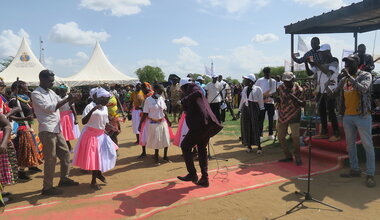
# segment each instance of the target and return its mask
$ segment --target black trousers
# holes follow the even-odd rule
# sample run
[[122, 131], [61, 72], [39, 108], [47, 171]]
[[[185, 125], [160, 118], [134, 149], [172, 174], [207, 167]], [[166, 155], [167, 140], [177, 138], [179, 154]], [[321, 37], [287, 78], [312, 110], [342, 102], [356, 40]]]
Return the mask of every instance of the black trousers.
[[221, 121], [224, 122], [225, 122], [226, 115], [226, 111], [228, 110], [233, 118], [235, 118], [236, 117], [233, 111], [232, 104], [231, 102], [226, 102], [227, 108], [226, 108], [222, 110], [221, 111]]
[[264, 105], [265, 109], [260, 111], [260, 131], [261, 137], [263, 134], [263, 130], [265, 117], [266, 111], [268, 115], [268, 123], [269, 129], [268, 127], [269, 133], [269, 135], [273, 135], [273, 124], [275, 111], [275, 107], [274, 104], [269, 104], [265, 103]]
[[339, 136], [339, 129], [337, 117], [335, 112], [336, 102], [335, 104], [335, 99], [331, 98], [328, 97], [327, 94], [323, 94], [319, 93], [317, 99], [318, 101], [319, 99], [319, 104], [318, 109], [321, 121], [321, 125], [322, 129], [321, 130], [321, 134], [328, 134], [328, 125], [327, 116], [331, 122], [333, 129], [333, 134], [337, 136]]
[[220, 107], [221, 103], [219, 102], [217, 103], [210, 103], [210, 107], [212, 111], [218, 120], [220, 123], [221, 121], [221, 111]]
[[197, 145], [198, 151], [198, 155], [200, 170], [201, 168], [202, 177], [208, 177], [208, 166], [207, 149], [207, 145], [209, 142], [210, 137], [202, 137], [202, 133], [201, 135], [198, 130], [198, 132], [194, 132], [190, 129], [189, 131], [183, 140], [181, 144], [181, 147], [185, 162], [187, 170], [190, 175], [196, 175], [197, 172], [195, 168], [193, 157], [192, 150], [195, 145]]

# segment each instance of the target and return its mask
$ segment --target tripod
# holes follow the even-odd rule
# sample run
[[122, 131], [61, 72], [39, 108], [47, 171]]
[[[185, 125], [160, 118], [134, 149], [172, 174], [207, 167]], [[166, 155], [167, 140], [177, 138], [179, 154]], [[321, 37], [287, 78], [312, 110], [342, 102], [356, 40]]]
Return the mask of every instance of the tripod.
[[[296, 191], [295, 194], [304, 196], [304, 199], [295, 206], [286, 212], [286, 214], [290, 214], [291, 213], [297, 208], [302, 205], [306, 201], [313, 201], [318, 203], [324, 205], [342, 212], [343, 210], [333, 206], [321, 201], [317, 200], [312, 197], [310, 186], [311, 176], [311, 160], [312, 154], [311, 156], [312, 148], [312, 143], [311, 145], [312, 137], [312, 131], [311, 127], [312, 127], [313, 114], [312, 114], [309, 119], [308, 126], [308, 138], [309, 136], [308, 145], [308, 168], [307, 187], [307, 191], [305, 192], [300, 192]], [[317, 106], [319, 106], [322, 96], [317, 100]], [[309, 90], [309, 97], [311, 97], [311, 87]]]

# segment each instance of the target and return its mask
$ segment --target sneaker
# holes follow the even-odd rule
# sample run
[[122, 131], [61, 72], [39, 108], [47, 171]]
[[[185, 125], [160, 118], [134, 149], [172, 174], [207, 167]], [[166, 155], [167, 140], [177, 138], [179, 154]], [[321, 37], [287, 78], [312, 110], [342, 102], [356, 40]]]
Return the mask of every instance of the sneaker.
[[341, 140], [341, 137], [339, 136], [333, 135], [335, 136], [331, 136], [329, 139], [330, 142], [336, 142]]
[[270, 135], [269, 138], [270, 140], [274, 140], [275, 139], [274, 135]]
[[204, 177], [202, 176], [200, 180], [196, 183], [198, 186], [207, 187], [209, 187], [209, 182], [208, 177]]
[[75, 182], [74, 180], [64, 177], [66, 178], [61, 178], [61, 179], [58, 185], [60, 187], [76, 186], [79, 185], [79, 182]]
[[166, 156], [167, 157], [163, 157], [163, 160], [166, 162], [171, 162], [169, 158]]
[[256, 154], [258, 155], [262, 155], [262, 150], [258, 149], [260, 150], [257, 150]]
[[339, 176], [343, 178], [347, 178], [360, 177], [361, 175], [361, 171], [359, 170], [350, 170], [350, 172], [346, 173], [339, 174], [341, 175]]
[[366, 186], [370, 188], [372, 188], [376, 186], [376, 182], [375, 181], [374, 176], [367, 175], [366, 180]]
[[316, 135], [311, 138], [318, 139], [328, 139], [329, 138], [328, 134], [318, 134], [320, 135]]
[[247, 148], [246, 151], [248, 153], [250, 153], [254, 150], [251, 148]]
[[278, 162], [292, 162], [293, 160], [293, 158], [292, 157], [289, 157], [285, 158], [278, 160]]
[[186, 182], [190, 181], [194, 183], [197, 183], [198, 181], [198, 177], [195, 173], [195, 175], [188, 174], [188, 175], [181, 177], [182, 176], [177, 176], [178, 179], [182, 181], [186, 181]]
[[42, 195], [51, 196], [59, 195], [63, 193], [63, 190], [59, 189], [55, 187], [51, 187], [50, 189], [45, 190], [43, 189], [41, 193]]

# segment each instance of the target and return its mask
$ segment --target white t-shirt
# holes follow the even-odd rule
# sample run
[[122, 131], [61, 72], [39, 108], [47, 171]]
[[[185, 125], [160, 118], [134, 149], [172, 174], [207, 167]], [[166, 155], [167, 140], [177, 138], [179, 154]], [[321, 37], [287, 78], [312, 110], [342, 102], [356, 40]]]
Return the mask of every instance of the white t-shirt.
[[149, 97], [145, 100], [143, 110], [144, 113], [148, 113], [149, 118], [156, 119], [154, 120], [159, 120], [165, 117], [164, 110], [168, 109], [167, 108], [164, 98], [162, 96], [157, 99], [155, 99], [151, 97]]
[[[265, 77], [261, 77], [256, 81], [255, 85], [261, 88], [263, 94], [269, 90], [270, 92], [268, 93], [272, 94], [276, 92], [276, 88], [277, 84], [276, 80], [272, 79], [273, 78], [266, 79]], [[265, 101], [265, 103], [267, 103], [274, 104], [274, 100], [271, 98], [267, 98]]]
[[[108, 116], [108, 110], [106, 106], [101, 107], [103, 108], [94, 111], [91, 116], [87, 124], [85, 125], [87, 126], [98, 129], [104, 130], [106, 126], [106, 125], [109, 121]], [[82, 117], [84, 117], [97, 105], [93, 102], [92, 102], [86, 106], [83, 112]]]
[[[315, 66], [313, 66], [311, 70], [315, 73], [313, 74], [317, 74], [317, 84], [319, 81], [319, 93], [326, 93], [325, 86], [326, 82], [329, 80], [329, 76], [328, 75], [324, 73]], [[339, 66], [338, 62], [335, 62], [335, 61], [328, 64], [323, 64], [329, 67], [328, 68], [328, 69], [334, 72], [331, 76], [330, 80], [334, 80], [335, 81], [335, 85], [331, 86], [329, 86], [331, 90], [335, 89], [338, 83], [339, 67]]]
[[222, 84], [219, 82], [213, 83], [211, 82], [206, 85], [205, 90], [207, 91], [207, 95], [208, 103], [218, 103], [222, 101], [222, 99], [220, 95], [220, 92], [223, 88]]

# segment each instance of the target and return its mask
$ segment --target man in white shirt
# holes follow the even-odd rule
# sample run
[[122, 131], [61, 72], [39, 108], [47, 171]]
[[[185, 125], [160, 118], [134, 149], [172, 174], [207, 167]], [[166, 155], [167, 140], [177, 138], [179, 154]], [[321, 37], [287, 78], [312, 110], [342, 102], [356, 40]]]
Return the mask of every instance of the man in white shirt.
[[260, 112], [260, 133], [262, 137], [263, 135], [263, 129], [265, 116], [266, 112], [268, 116], [268, 121], [269, 139], [274, 140], [273, 132], [274, 120], [275, 109], [274, 102], [273, 98], [270, 96], [277, 92], [277, 81], [270, 77], [270, 71], [271, 71], [269, 67], [266, 67], [263, 69], [264, 77], [259, 78], [256, 82], [255, 85], [260, 87], [262, 89], [265, 109]]
[[221, 111], [220, 107], [222, 100], [221, 92], [223, 88], [223, 86], [218, 81], [218, 76], [213, 76], [212, 81], [206, 85], [205, 89], [207, 92], [207, 99], [212, 111], [215, 115], [217, 118], [220, 123], [221, 121]]
[[34, 112], [39, 123], [39, 135], [42, 145], [43, 143], [44, 165], [44, 175], [42, 195], [54, 196], [62, 193], [63, 191], [53, 186], [53, 178], [55, 173], [56, 157], [60, 158], [61, 178], [58, 186], [62, 187], [67, 186], [75, 186], [80, 184], [68, 178], [69, 174], [70, 152], [65, 140], [61, 132], [59, 108], [68, 102], [73, 102], [78, 99], [79, 101], [79, 97], [74, 98], [70, 93], [68, 98], [62, 100], [51, 88], [52, 88], [54, 81], [54, 73], [49, 70], [42, 70], [39, 75], [40, 82], [40, 86], [33, 91], [31, 96], [33, 105]]
[[227, 109], [230, 113], [233, 119], [231, 120], [237, 120], [232, 108], [232, 94], [231, 87], [227, 82], [223, 80], [223, 76], [219, 74], [218, 78], [218, 82], [222, 83], [221, 84], [223, 89], [221, 93], [222, 93], [222, 102], [226, 103], [225, 104], [225, 107], [221, 109], [221, 121], [224, 122], [225, 122], [226, 113]]
[[[321, 119], [321, 133], [313, 138], [320, 139], [328, 139], [332, 142], [339, 141], [341, 138], [339, 133], [339, 129], [337, 117], [335, 111], [336, 104], [335, 99], [328, 96], [325, 87], [326, 82], [330, 80], [335, 81], [336, 85], [338, 81], [339, 61], [337, 58], [333, 57], [331, 53], [331, 49], [329, 44], [322, 44], [319, 50], [319, 55], [321, 60], [319, 63], [311, 61], [308, 58], [305, 63], [305, 64], [308, 75], [315, 75], [317, 80], [317, 87], [318, 91], [317, 100], [319, 115]], [[333, 130], [333, 136], [329, 137], [328, 133], [327, 116], [331, 122]], [[308, 63], [314, 65], [310, 70]], [[331, 88], [332, 91], [335, 88]]]

